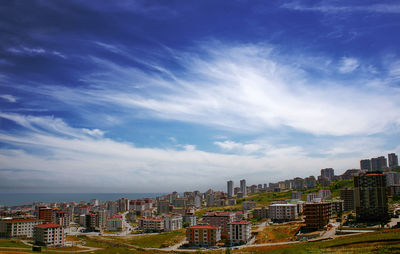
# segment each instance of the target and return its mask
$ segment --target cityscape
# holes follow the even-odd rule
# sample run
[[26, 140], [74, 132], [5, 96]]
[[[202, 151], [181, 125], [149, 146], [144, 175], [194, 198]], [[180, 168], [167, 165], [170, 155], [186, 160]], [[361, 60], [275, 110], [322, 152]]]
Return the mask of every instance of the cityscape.
[[62, 253], [123, 254], [155, 253], [252, 254], [262, 253], [287, 254], [400, 253], [400, 167], [398, 161], [400, 150], [400, 2], [391, 0], [312, 0], [230, 0], [2, 0], [0, 8], [0, 254]]
[[[149, 198], [131, 200], [125, 196], [115, 200], [103, 200], [93, 199], [88, 202], [62, 202], [47, 204], [39, 202], [17, 206], [0, 208], [0, 237], [7, 239], [21, 239], [22, 243], [36, 251], [41, 251], [43, 246], [54, 251], [58, 248], [69, 248], [74, 251], [96, 251], [104, 249], [84, 245], [89, 241], [100, 242], [110, 240], [136, 251], [158, 251], [183, 252], [197, 249], [230, 251], [241, 248], [273, 245], [277, 243], [288, 244], [326, 240], [390, 229], [400, 229], [400, 204], [400, 170], [397, 154], [390, 153], [387, 160], [385, 156], [360, 160], [360, 169], [349, 169], [340, 175], [336, 175], [333, 168], [322, 168], [318, 177], [311, 176], [304, 178], [297, 177], [273, 183], [248, 184], [245, 179], [240, 179], [240, 185], [236, 186], [233, 180], [227, 181], [226, 191], [209, 189], [204, 192], [196, 191], [187, 191], [182, 194], [175, 191], [170, 194]], [[158, 245], [149, 247], [135, 245], [135, 238], [130, 245], [126, 241], [129, 237], [154, 237], [158, 235], [167, 236], [160, 242], [156, 237], [153, 244]], [[283, 240], [271, 241], [272, 233], [265, 237], [265, 229], [276, 227], [284, 228], [288, 226], [292, 229]]]

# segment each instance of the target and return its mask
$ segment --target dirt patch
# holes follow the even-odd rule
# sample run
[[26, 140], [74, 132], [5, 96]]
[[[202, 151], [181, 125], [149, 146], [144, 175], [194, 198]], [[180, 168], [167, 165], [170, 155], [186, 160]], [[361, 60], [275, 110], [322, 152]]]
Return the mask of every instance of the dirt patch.
[[262, 231], [258, 231], [258, 232], [255, 243], [257, 244], [268, 243], [274, 243], [279, 242], [290, 241], [295, 240], [295, 236], [296, 234], [299, 230], [302, 225], [303, 224], [295, 223], [289, 223], [291, 224], [278, 225], [274, 225], [265, 227]]

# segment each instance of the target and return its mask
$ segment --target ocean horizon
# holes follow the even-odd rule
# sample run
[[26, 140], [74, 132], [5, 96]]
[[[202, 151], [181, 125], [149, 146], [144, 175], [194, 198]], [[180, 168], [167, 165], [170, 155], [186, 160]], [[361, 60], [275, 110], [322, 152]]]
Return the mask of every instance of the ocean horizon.
[[108, 201], [117, 200], [124, 197], [132, 200], [136, 199], [149, 198], [155, 198], [158, 196], [166, 195], [168, 193], [0, 193], [0, 207], [7, 206], [11, 206], [30, 205], [36, 202], [50, 203], [69, 202], [73, 201], [78, 202], [83, 201], [88, 202], [93, 199], [97, 199], [101, 201]]

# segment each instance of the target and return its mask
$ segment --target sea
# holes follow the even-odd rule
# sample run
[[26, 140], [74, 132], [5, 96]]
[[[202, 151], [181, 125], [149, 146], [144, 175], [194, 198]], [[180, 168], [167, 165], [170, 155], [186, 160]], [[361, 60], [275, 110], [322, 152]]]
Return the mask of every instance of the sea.
[[78, 202], [83, 201], [88, 202], [93, 199], [96, 199], [102, 201], [113, 201], [117, 200], [121, 198], [127, 198], [131, 200], [146, 198], [155, 198], [158, 196], [166, 195], [166, 193], [0, 193], [0, 207], [9, 206], [30, 205], [36, 202], [50, 203], [61, 202], [69, 202], [73, 201]]

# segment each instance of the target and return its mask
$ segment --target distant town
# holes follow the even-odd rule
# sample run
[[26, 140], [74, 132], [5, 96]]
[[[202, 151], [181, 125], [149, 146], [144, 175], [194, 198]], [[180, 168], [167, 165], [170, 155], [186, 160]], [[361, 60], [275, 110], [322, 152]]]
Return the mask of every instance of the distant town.
[[[88, 243], [112, 241], [128, 248], [145, 251], [151, 250], [174, 251], [220, 249], [224, 250], [281, 244], [327, 240], [361, 234], [367, 234], [384, 229], [393, 229], [400, 228], [399, 211], [400, 192], [398, 155], [392, 153], [385, 156], [360, 160], [360, 169], [349, 169], [341, 175], [336, 175], [333, 168], [320, 169], [320, 176], [297, 177], [272, 183], [259, 183], [249, 185], [244, 178], [238, 183], [227, 181], [227, 191], [218, 191], [210, 189], [203, 193], [197, 190], [185, 192], [181, 194], [175, 191], [170, 194], [157, 197], [133, 200], [123, 197], [117, 200], [107, 201], [94, 199], [89, 202], [66, 202], [46, 204], [38, 202], [17, 206], [0, 208], [0, 238], [18, 241], [35, 251], [42, 251], [42, 248], [51, 248], [55, 251], [69, 249], [78, 252], [102, 250], [101, 246], [94, 247]], [[148, 237], [151, 243], [147, 245], [134, 239], [142, 239]], [[127, 243], [130, 236], [137, 237]], [[278, 237], [278, 232], [284, 236]]]

